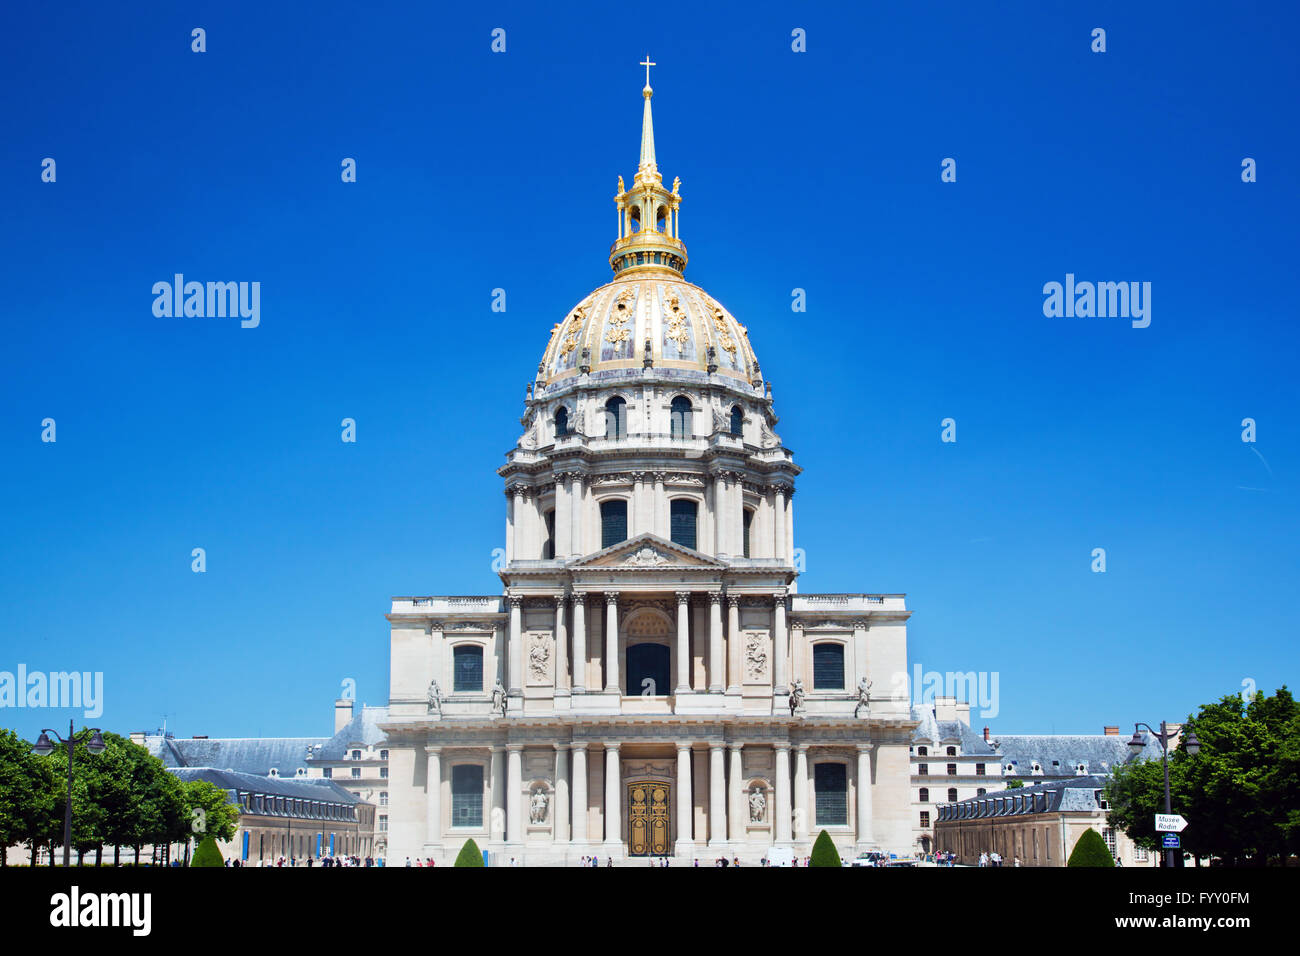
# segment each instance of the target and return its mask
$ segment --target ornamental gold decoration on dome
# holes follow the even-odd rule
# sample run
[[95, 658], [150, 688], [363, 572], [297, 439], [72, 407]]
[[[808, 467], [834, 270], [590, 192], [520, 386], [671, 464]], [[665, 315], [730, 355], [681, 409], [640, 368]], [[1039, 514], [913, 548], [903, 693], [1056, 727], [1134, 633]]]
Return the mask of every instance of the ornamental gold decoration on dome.
[[631, 332], [626, 326], [628, 319], [627, 315], [615, 312], [609, 316], [609, 327], [605, 336], [606, 341], [612, 344], [616, 344], [626, 341], [630, 338]]
[[561, 349], [561, 354], [566, 357], [577, 347], [585, 314], [584, 308], [580, 306], [574, 312], [569, 321], [567, 332], [567, 338]]
[[732, 338], [726, 324], [723, 310], [719, 307], [715, 306], [714, 311], [714, 320], [719, 336], [719, 343], [723, 349], [734, 354], [737, 348], [735, 341]]

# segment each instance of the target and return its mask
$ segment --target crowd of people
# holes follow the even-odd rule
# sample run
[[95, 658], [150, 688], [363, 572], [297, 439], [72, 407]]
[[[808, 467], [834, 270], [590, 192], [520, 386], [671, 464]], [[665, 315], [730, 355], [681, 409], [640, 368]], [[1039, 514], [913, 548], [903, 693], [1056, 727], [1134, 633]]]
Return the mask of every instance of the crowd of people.
[[[258, 865], [262, 867], [291, 867], [304, 866], [311, 868], [315, 866], [330, 867], [383, 867], [385, 863], [382, 857], [337, 856], [310, 856], [301, 861], [296, 858], [283, 856], [273, 859], [263, 859]], [[237, 860], [226, 860], [225, 866], [235, 866], [248, 865]]]

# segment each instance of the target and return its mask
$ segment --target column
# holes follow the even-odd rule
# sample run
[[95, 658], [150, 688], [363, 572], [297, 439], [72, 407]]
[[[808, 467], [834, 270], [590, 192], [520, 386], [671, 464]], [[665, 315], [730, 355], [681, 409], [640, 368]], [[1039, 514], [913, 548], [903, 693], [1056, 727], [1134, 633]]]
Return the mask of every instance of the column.
[[808, 746], [804, 744], [796, 746], [794, 792], [794, 812], [795, 830], [794, 837], [796, 842], [803, 843], [809, 841], [809, 832], [808, 779]]
[[689, 629], [690, 591], [678, 591], [676, 595], [677, 601], [676, 678], [676, 687], [674, 693], [678, 695], [690, 693], [690, 652]]
[[648, 519], [648, 509], [646, 504], [644, 472], [633, 472], [634, 487], [632, 512], [629, 516], [628, 537], [632, 538], [641, 533], [652, 530], [652, 522]]
[[728, 836], [726, 824], [726, 816], [725, 759], [723, 743], [712, 743], [710, 747], [710, 760], [709, 777], [710, 783], [709, 842], [711, 847], [725, 844]]
[[555, 558], [566, 558], [570, 556], [572, 526], [569, 487], [569, 476], [563, 473], [555, 474], [555, 493], [554, 498], [555, 508], [554, 533], [553, 537]]
[[726, 633], [728, 666], [727, 694], [741, 694], [741, 685], [743, 680], [742, 659], [744, 644], [739, 625], [739, 609], [740, 599], [739, 595], [727, 594], [728, 620]]
[[576, 473], [572, 478], [570, 505], [570, 512], [571, 538], [567, 553], [572, 556], [580, 556], [585, 553], [582, 534], [584, 522], [584, 476]]
[[507, 821], [506, 836], [509, 843], [521, 844], [525, 841], [522, 825], [522, 752], [523, 748], [521, 744], [509, 744], [508, 748], [506, 794], [506, 815]]
[[586, 593], [575, 593], [573, 597], [573, 664], [572, 689], [574, 694], [585, 694], [587, 689], [587, 636], [586, 611]]
[[562, 594], [556, 597], [555, 644], [555, 659], [554, 688], [556, 696], [569, 696], [568, 667], [568, 638], [566, 624], [566, 610], [567, 596]]
[[667, 539], [671, 536], [668, 526], [668, 507], [665, 494], [665, 472], [655, 472], [653, 476], [654, 480], [653, 492], [654, 498], [654, 518], [653, 533], [660, 537]]
[[773, 634], [773, 656], [774, 694], [778, 696], [788, 696], [790, 688], [789, 671], [787, 658], [788, 654], [789, 637], [786, 622], [786, 595], [780, 592], [774, 595]]
[[775, 787], [775, 805], [773, 818], [775, 843], [779, 845], [789, 845], [791, 841], [791, 789], [789, 756], [790, 752], [790, 744], [785, 742], [779, 742], [774, 745], [775, 749], [776, 776]]
[[605, 842], [607, 849], [618, 848], [621, 852], [621, 781], [619, 743], [605, 743], [606, 768], [605, 773]]
[[491, 789], [491, 810], [489, 824], [490, 841], [494, 843], [504, 842], [506, 834], [505, 830], [506, 820], [505, 805], [505, 747], [496, 744], [492, 749], [490, 789]]
[[722, 620], [722, 592], [709, 592], [710, 613], [708, 677], [708, 692], [713, 693], [722, 693], [724, 689]]
[[569, 758], [569, 745], [564, 743], [556, 743], [554, 804], [552, 808], [553, 820], [553, 843], [567, 843], [570, 839], [570, 819], [568, 770]]
[[572, 743], [572, 821], [572, 843], [585, 845], [588, 841], [588, 786], [587, 747], [586, 742], [576, 742]]
[[677, 785], [674, 800], [677, 811], [677, 838], [674, 852], [679, 855], [692, 853], [694, 844], [692, 834], [693, 798], [692, 775], [691, 770], [692, 752], [691, 743], [678, 741], [677, 746]]
[[867, 848], [874, 843], [871, 772], [871, 754], [874, 746], [871, 742], [858, 745], [857, 792], [857, 844], [861, 847]]
[[619, 591], [606, 591], [606, 635], [604, 668], [605, 672], [605, 692], [610, 693], [620, 693], [619, 669], [618, 612], [617, 606]]
[[512, 492], [507, 492], [506, 553], [507, 563], [519, 555], [518, 537], [519, 531], [519, 522], [522, 516], [522, 495], [517, 488]]
[[510, 610], [510, 626], [508, 642], [509, 667], [508, 680], [509, 696], [522, 696], [522, 595], [508, 595]]
[[722, 477], [715, 473], [712, 477], [710, 487], [711, 491], [710, 514], [713, 530], [713, 554], [720, 557], [725, 551], [723, 536], [724, 489]]
[[739, 844], [745, 840], [744, 821], [748, 818], [743, 805], [745, 801], [742, 762], [742, 744], [732, 743], [728, 745], [730, 760], [729, 780], [730, 802], [728, 818], [730, 840], [732, 844]]
[[787, 497], [787, 503], [785, 513], [785, 544], [787, 551], [785, 559], [788, 563], [793, 564], [794, 559], [793, 518], [793, 487]]
[[786, 516], [785, 493], [784, 488], [778, 486], [773, 489], [774, 510], [773, 517], [773, 556], [782, 561], [786, 561]]
[[441, 790], [442, 779], [440, 755], [442, 749], [437, 746], [426, 746], [426, 789], [427, 811], [426, 844], [440, 846], [442, 841]]
[[715, 477], [714, 486], [714, 518], [717, 531], [717, 556], [724, 557], [731, 554], [730, 539], [730, 524], [731, 526], [729, 476], [725, 473], [720, 473]]

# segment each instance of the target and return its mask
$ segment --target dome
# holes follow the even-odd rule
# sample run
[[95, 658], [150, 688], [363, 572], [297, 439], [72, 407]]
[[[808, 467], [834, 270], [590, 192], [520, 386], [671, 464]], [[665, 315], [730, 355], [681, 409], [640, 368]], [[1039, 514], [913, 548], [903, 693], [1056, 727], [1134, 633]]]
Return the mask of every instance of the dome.
[[586, 296], [562, 321], [554, 326], [539, 372], [539, 380], [548, 387], [586, 371], [595, 376], [609, 370], [646, 368], [647, 344], [653, 368], [685, 370], [729, 376], [747, 385], [758, 377], [757, 361], [748, 340], [747, 331], [731, 314], [699, 287], [670, 275], [643, 275], [617, 279]]

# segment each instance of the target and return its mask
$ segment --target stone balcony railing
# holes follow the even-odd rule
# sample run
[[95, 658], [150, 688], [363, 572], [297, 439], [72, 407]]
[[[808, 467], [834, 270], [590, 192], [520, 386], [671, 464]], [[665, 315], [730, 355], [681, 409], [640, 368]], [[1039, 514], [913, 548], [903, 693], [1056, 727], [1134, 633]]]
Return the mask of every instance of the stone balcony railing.
[[473, 613], [493, 614], [503, 612], [502, 599], [498, 596], [400, 596], [392, 598], [392, 612], [414, 612]]
[[792, 612], [797, 613], [847, 612], [893, 610], [905, 610], [904, 594], [876, 594], [844, 593], [842, 594], [816, 594], [794, 595], [792, 599]]

